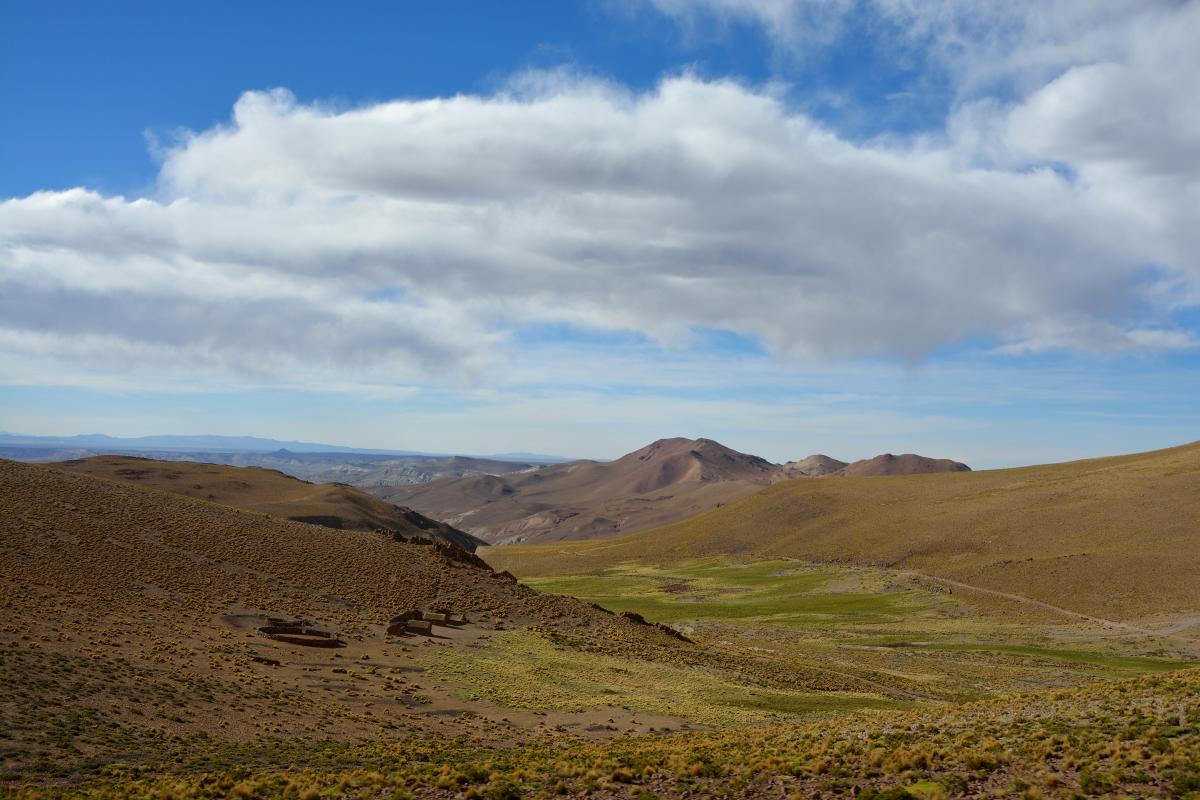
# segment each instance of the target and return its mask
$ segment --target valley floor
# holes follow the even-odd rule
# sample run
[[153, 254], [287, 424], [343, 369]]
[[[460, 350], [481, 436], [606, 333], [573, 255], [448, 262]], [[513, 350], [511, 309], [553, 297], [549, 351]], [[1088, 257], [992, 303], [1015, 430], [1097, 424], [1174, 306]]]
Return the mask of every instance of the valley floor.
[[227, 643], [213, 655], [188, 654], [186, 636], [156, 636], [107, 612], [66, 614], [56, 594], [6, 582], [0, 665], [3, 686], [0, 795], [127, 797], [518, 797], [522, 796], [685, 797], [906, 797], [977, 796], [1072, 797], [1083, 795], [1187, 797], [1200, 790], [1200, 671], [1194, 670], [1195, 628], [1164, 622], [1154, 630], [1120, 626], [902, 572], [778, 560], [747, 562], [713, 559], [663, 567], [628, 562], [598, 573], [526, 579], [531, 587], [669, 624], [691, 643], [609, 642], [599, 631], [487, 613], [436, 637], [388, 640], [365, 629], [335, 652], [264, 640], [229, 612], [190, 644]]

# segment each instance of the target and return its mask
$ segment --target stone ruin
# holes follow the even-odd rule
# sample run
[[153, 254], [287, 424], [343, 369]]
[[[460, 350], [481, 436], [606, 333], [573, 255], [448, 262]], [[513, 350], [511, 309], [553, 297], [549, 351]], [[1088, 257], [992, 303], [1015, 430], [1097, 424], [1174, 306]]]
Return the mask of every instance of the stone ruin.
[[466, 623], [466, 618], [464, 614], [446, 609], [440, 609], [424, 611], [415, 609], [399, 613], [388, 621], [387, 635], [392, 636], [419, 635], [433, 636], [433, 625], [456, 627]]
[[458, 627], [468, 622], [464, 613], [454, 612], [444, 608], [439, 608], [429, 612], [423, 612], [423, 619], [428, 620], [441, 624]]
[[388, 622], [387, 635], [392, 636], [401, 636], [418, 633], [428, 635], [431, 631], [431, 623], [420, 624], [420, 611], [407, 611], [392, 617]]
[[258, 629], [261, 634], [273, 640], [303, 646], [325, 648], [336, 648], [345, 647], [346, 643], [335, 636], [330, 632], [314, 627], [314, 623], [308, 620], [289, 620], [277, 618], [268, 618], [267, 625], [263, 626]]

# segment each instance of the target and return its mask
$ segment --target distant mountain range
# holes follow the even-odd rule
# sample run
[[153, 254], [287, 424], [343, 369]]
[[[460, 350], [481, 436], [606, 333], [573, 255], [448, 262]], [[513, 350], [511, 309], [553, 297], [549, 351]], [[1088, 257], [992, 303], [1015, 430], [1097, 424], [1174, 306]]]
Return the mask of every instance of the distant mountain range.
[[534, 454], [510, 453], [492, 457], [442, 455], [407, 451], [360, 450], [332, 445], [237, 436], [152, 436], [124, 439], [101, 434], [61, 437], [26, 436], [0, 433], [0, 457], [37, 462], [58, 462], [113, 455], [241, 467], [262, 467], [315, 483], [336, 483], [357, 487], [389, 503], [408, 507], [494, 544], [602, 538], [637, 532], [683, 520], [755, 493], [776, 482], [800, 478], [871, 477], [970, 470], [965, 463], [910, 454], [885, 454], [851, 463], [820, 454], [781, 464], [735, 450], [710, 439], [664, 438], [613, 461], [565, 460]]
[[964, 463], [909, 454], [899, 456], [887, 454], [849, 464], [821, 454], [780, 465], [734, 450], [710, 439], [662, 439], [611, 462], [576, 461], [502, 475], [486, 474], [439, 478], [425, 483], [368, 488], [373, 494], [450, 523], [494, 544], [600, 538], [641, 531], [689, 518], [759, 491], [773, 483], [796, 478], [863, 477], [970, 471]]
[[[75, 449], [95, 451], [94, 454], [109, 454], [138, 451], [161, 451], [203, 453], [266, 453], [283, 450], [293, 453], [334, 453], [368, 455], [405, 456], [427, 458], [446, 458], [455, 454], [402, 450], [360, 448], [299, 441], [288, 441], [249, 436], [199, 435], [155, 435], [139, 437], [115, 437], [102, 434], [88, 434], [65, 436], [40, 436], [0, 432], [0, 449]], [[557, 463], [570, 460], [562, 457], [527, 453], [508, 453], [465, 457], [507, 461], [524, 461], [544, 464]]]
[[487, 457], [437, 454], [405, 451], [363, 450], [306, 442], [291, 442], [255, 437], [209, 436], [153, 436], [133, 438], [112, 437], [101, 434], [61, 437], [47, 437], [0, 433], [0, 458], [41, 463], [83, 459], [104, 455], [120, 455], [164, 460], [274, 469], [307, 481], [322, 483], [343, 483], [362, 488], [420, 483], [443, 477], [460, 477], [479, 474], [500, 475], [533, 469], [565, 460], [552, 456], [513, 453]]

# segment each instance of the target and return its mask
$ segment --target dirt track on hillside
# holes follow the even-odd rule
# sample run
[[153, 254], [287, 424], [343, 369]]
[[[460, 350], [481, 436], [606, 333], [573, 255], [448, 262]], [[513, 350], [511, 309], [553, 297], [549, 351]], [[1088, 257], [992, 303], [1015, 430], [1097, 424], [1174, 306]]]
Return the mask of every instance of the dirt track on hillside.
[[1200, 625], [1200, 618], [1192, 617], [1176, 620], [1160, 629], [1154, 630], [1085, 614], [1017, 594], [975, 586], [961, 581], [914, 572], [906, 572], [912, 577], [964, 590], [1001, 598], [1078, 620], [1087, 622], [1108, 628], [1116, 629], [1137, 635], [1171, 639], [1188, 643], [1195, 652], [1200, 653], [1200, 643], [1187, 637], [1177, 635], [1187, 629]]

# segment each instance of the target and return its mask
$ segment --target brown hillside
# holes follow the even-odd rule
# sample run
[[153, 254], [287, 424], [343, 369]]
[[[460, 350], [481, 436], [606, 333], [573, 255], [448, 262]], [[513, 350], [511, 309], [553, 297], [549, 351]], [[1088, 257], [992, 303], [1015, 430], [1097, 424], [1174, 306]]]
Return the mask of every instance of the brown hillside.
[[487, 550], [485, 557], [494, 564], [524, 575], [577, 573], [630, 560], [663, 563], [716, 554], [737, 554], [848, 562], [906, 569], [1001, 592], [1012, 593], [1079, 612], [1120, 621], [1200, 614], [1200, 443], [1151, 453], [1016, 469], [863, 479], [781, 481], [754, 495], [681, 523], [610, 542]]
[[662, 439], [612, 462], [576, 461], [509, 476], [475, 476], [372, 491], [377, 495], [447, 520], [491, 542], [520, 541], [551, 541], [605, 537], [641, 530], [681, 519], [755, 492], [775, 479], [780, 468], [759, 457], [740, 453], [708, 439]]
[[781, 479], [790, 479], [804, 477], [822, 477], [838, 474], [850, 464], [822, 454], [815, 454], [798, 461], [789, 462], [782, 465]]
[[[1047, 649], [1021, 662], [1012, 655], [921, 651], [894, 610], [907, 608], [925, 636], [958, 619], [975, 631], [988, 620], [966, 616], [953, 600], [863, 615], [863, 583], [822, 593], [814, 611], [845, 594], [854, 636], [821, 620], [803, 629], [745, 618], [706, 621], [694, 644], [680, 641], [659, 627], [520, 586], [455, 548], [293, 522], [124, 482], [0, 460], [0, 762], [0, 795], [7, 797], [250, 797], [273, 798], [362, 797], [698, 797], [861, 796], [921, 777], [956, 787], [954, 797], [1007, 796], [1047, 769], [1055, 787], [1093, 786], [1099, 764], [1109, 787], [1128, 795], [1180, 796], [1194, 772], [1198, 713], [1195, 676], [1186, 672], [1077, 689], [1066, 688], [1080, 679]], [[962, 705], [952, 700], [923, 701], [949, 661], [966, 676], [1028, 673], [1013, 666], [1028, 662], [1051, 693]], [[813, 592], [804, 574], [761, 564], [750, 581], [799, 581], [801, 596]], [[398, 611], [422, 610], [422, 632], [391, 632], [387, 621]], [[706, 709], [714, 718], [698, 732], [687, 715]]]
[[934, 459], [914, 454], [893, 455], [889, 453], [845, 465], [830, 474], [848, 477], [875, 477], [970, 471], [970, 467], [962, 463], [947, 459]]
[[[539, 595], [489, 571], [460, 550], [412, 541], [402, 542], [382, 533], [333, 529], [230, 508], [148, 488], [55, 469], [0, 460], [0, 526], [5, 580], [62, 589], [63, 596], [84, 595], [114, 598], [133, 606], [152, 606], [188, 616], [223, 613], [231, 603], [240, 602], [295, 615], [351, 616], [366, 624], [381, 624], [399, 610], [441, 604], [465, 611], [500, 613], [531, 620], [607, 621], [611, 618], [570, 599]], [[186, 598], [185, 608], [173, 604]]]
[[[138, 485], [0, 459], [0, 674], [13, 689], [3, 700], [5, 758], [53, 752], [78, 760], [78, 744], [123, 760], [168, 746], [173, 736], [215, 735], [225, 740], [254, 742], [278, 734], [301, 739], [391, 738], [422, 731], [451, 736], [497, 729], [507, 738], [520, 712], [475, 703], [467, 716], [453, 691], [424, 678], [419, 654], [433, 647], [463, 647], [487, 640], [492, 631], [530, 627], [612, 652], [627, 648], [660, 652], [689, 647], [656, 628], [590, 607], [572, 598], [542, 595], [496, 573], [456, 547], [400, 540], [382, 533], [337, 530], [234, 509]], [[461, 613], [466, 619], [438, 623], [416, 633], [389, 632], [389, 620], [402, 613], [438, 609]], [[11, 747], [18, 735], [32, 735], [43, 747]], [[57, 725], [71, 729], [65, 738], [43, 738]], [[532, 729], [545, 721], [525, 713], [522, 724]]]
[[298, 521], [351, 530], [391, 529], [410, 537], [416, 536], [450, 543], [472, 552], [482, 542], [469, 534], [405, 508], [390, 504], [360, 490], [341, 484], [312, 484], [271, 469], [176, 461], [158, 461], [128, 456], [98, 456], [51, 465], [64, 470], [143, 485], [221, 504]]

